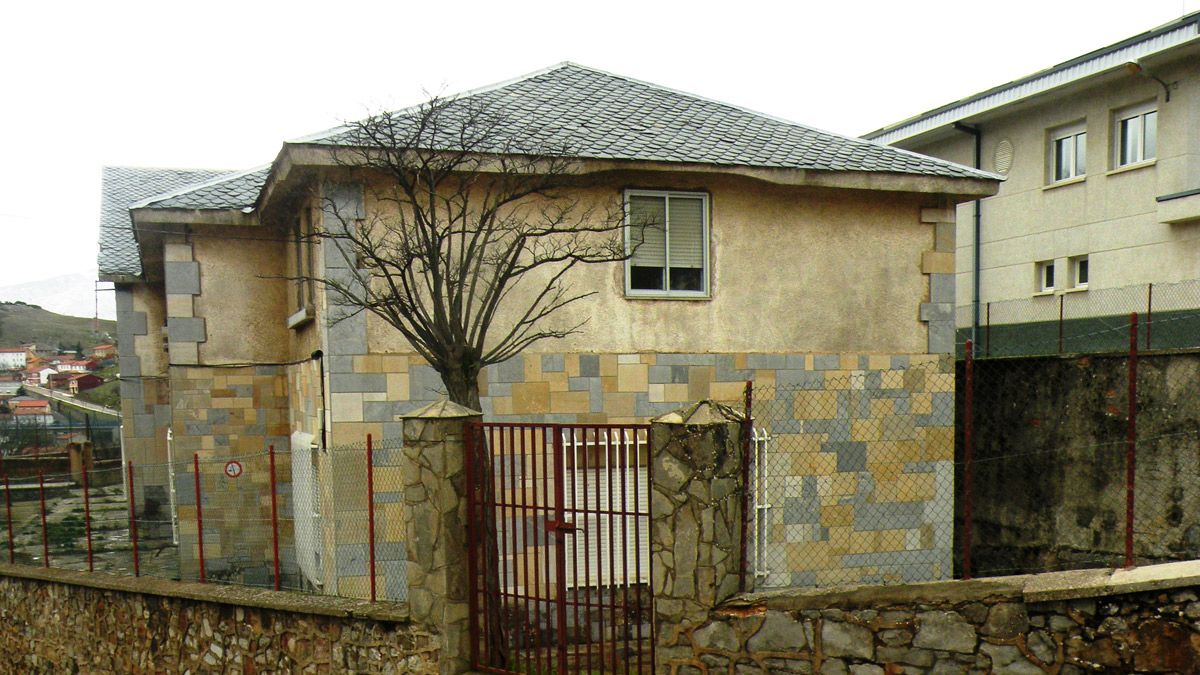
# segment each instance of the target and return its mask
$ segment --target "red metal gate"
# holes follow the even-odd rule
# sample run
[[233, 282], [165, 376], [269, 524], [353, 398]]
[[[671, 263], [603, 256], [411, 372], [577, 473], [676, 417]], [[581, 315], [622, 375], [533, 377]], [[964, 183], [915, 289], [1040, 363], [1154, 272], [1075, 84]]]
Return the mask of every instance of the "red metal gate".
[[649, 426], [471, 423], [467, 425], [468, 519], [472, 665], [478, 670], [496, 673], [650, 673], [653, 669], [653, 622], [649, 551]]

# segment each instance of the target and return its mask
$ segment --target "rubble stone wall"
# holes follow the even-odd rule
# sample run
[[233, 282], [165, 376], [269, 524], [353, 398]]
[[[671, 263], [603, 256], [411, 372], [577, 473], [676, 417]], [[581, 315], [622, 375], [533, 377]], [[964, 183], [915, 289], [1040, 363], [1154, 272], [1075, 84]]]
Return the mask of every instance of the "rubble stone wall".
[[943, 582], [891, 587], [863, 587], [841, 591], [812, 591], [740, 596], [710, 613], [707, 621], [678, 627], [659, 642], [660, 672], [673, 675], [775, 673], [876, 675], [910, 673], [988, 673], [1025, 675], [1103, 673], [1200, 673], [1200, 564], [1181, 563], [1114, 572], [1096, 571], [1035, 575], [966, 582]]
[[230, 586], [216, 586], [0, 565], [0, 655], [0, 673], [123, 672], [372, 672], [438, 673], [439, 636], [408, 620], [407, 606], [389, 603], [371, 604], [347, 599], [273, 592]]

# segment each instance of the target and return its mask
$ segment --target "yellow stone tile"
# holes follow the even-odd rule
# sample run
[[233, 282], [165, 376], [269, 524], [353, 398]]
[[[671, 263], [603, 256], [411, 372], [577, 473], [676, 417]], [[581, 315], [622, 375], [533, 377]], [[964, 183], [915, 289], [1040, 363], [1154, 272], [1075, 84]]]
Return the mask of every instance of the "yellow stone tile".
[[410, 385], [408, 372], [402, 373], [389, 373], [385, 376], [386, 380], [388, 400], [395, 401], [402, 401], [409, 400]]
[[650, 402], [659, 403], [665, 401], [665, 384], [648, 384], [648, 399]]
[[631, 393], [614, 393], [604, 396], [604, 412], [611, 418], [632, 418], [634, 415], [636, 399], [635, 395]]
[[954, 429], [950, 427], [933, 427], [924, 429], [925, 449], [925, 461], [933, 461], [950, 460], [954, 458]]
[[894, 414], [894, 399], [875, 399], [870, 402], [870, 416], [877, 418], [890, 416]]
[[618, 378], [618, 391], [625, 392], [646, 392], [648, 388], [648, 367], [644, 364], [622, 364], [618, 365], [617, 380]]
[[797, 391], [793, 408], [794, 417], [801, 420], [810, 419], [830, 419], [836, 416], [838, 408], [837, 403], [837, 393], [833, 391]]
[[618, 358], [616, 354], [601, 354], [599, 357], [599, 372], [602, 377], [613, 377], [617, 376]]
[[878, 441], [881, 437], [881, 427], [880, 420], [874, 419], [869, 419], [865, 420], [855, 420], [851, 422], [851, 438], [855, 441]]
[[851, 353], [844, 353], [840, 355], [840, 369], [849, 371], [858, 369], [859, 365], [858, 355]]
[[820, 525], [831, 528], [838, 527], [849, 527], [853, 525], [854, 513], [854, 509], [852, 505], [833, 505], [821, 507]]
[[688, 402], [688, 384], [675, 383], [664, 385], [663, 401], [668, 402], [683, 404]]
[[688, 370], [688, 400], [693, 402], [711, 398], [710, 389], [710, 385], [715, 376], [715, 368], [711, 366], [690, 366]]
[[872, 354], [868, 356], [868, 364], [870, 369], [875, 370], [887, 370], [891, 368], [891, 356], [884, 354]]
[[928, 390], [932, 392], [953, 392], [955, 387], [955, 378], [954, 374], [944, 373], [932, 373], [926, 377]]
[[606, 394], [618, 392], [618, 378], [615, 376], [601, 376], [601, 391]]
[[390, 373], [405, 373], [409, 372], [409, 356], [396, 354], [384, 354], [380, 356], [381, 372]]
[[527, 353], [524, 357], [524, 378], [526, 383], [534, 383], [544, 380], [541, 365], [541, 355], [536, 353]]
[[745, 383], [740, 381], [733, 382], [711, 382], [709, 390], [709, 396], [712, 400], [732, 403], [742, 401], [745, 394]]
[[577, 377], [580, 375], [579, 360], [579, 353], [575, 352], [569, 352], [564, 355], [564, 366], [566, 373], [569, 377]]
[[503, 415], [511, 415], [513, 414], [511, 397], [493, 397], [492, 399], [493, 413], [498, 416]]
[[859, 480], [857, 473], [843, 473], [832, 473], [831, 480], [830, 496], [852, 496], [856, 494]]
[[[878, 496], [878, 484], [883, 483], [894, 483], [902, 475], [903, 464], [892, 459], [892, 449], [889, 444], [877, 444], [873, 443], [870, 448], [867, 467], [877, 482], [877, 501], [893, 501]], [[870, 461], [877, 455], [883, 458], [879, 461]]]
[[[529, 383], [517, 383], [512, 386], [512, 405], [514, 414], [544, 414], [550, 410], [550, 388], [548, 382], [531, 382]], [[534, 359], [526, 359], [527, 363]], [[537, 370], [540, 372], [540, 365]]]
[[549, 383], [551, 391], [558, 392], [567, 392], [569, 389], [568, 373], [564, 372], [552, 372], [544, 374], [545, 380]]
[[[775, 387], [776, 383], [776, 371], [773, 369], [759, 369], [754, 371], [754, 385], [755, 389], [762, 387]], [[755, 394], [757, 398], [757, 392]]]
[[587, 413], [590, 409], [590, 401], [589, 392], [585, 391], [577, 391], [573, 392], [565, 391], [551, 391], [550, 396], [550, 412], [555, 413]]
[[742, 370], [747, 369], [748, 355], [744, 353], [738, 353], [733, 356], [734, 365], [734, 369]]
[[640, 359], [641, 363], [645, 365], [655, 365], [656, 361], [656, 353], [651, 352], [647, 353], [640, 353]]

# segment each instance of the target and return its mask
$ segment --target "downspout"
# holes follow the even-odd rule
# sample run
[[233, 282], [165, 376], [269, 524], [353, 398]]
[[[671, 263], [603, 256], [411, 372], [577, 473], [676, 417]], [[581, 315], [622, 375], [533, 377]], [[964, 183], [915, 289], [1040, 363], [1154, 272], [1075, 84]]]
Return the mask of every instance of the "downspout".
[[[981, 303], [980, 282], [981, 276], [980, 272], [981, 254], [980, 246], [981, 240], [981, 200], [977, 199], [973, 201], [973, 293], [971, 339], [976, 351], [978, 347], [978, 335], [980, 323], [980, 311]], [[981, 169], [982, 134], [978, 126], [973, 127], [955, 121], [954, 128], [965, 133], [971, 134], [974, 138], [974, 168]]]

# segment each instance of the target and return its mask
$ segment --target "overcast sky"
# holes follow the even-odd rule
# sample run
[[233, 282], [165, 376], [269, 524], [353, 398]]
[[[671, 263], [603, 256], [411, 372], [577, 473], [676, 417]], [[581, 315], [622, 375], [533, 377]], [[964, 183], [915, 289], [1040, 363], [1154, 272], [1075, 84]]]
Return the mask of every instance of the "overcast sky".
[[1101, 47], [1200, 9], [1200, 0], [1070, 0], [755, 2], [457, 2], [225, 2], [106, 2], [9, 2], [0, 14], [0, 126], [7, 135], [0, 162], [0, 225], [4, 250], [0, 287], [95, 267], [101, 166], [116, 165], [239, 169], [268, 163], [284, 140], [324, 129], [376, 109], [417, 103], [429, 92], [449, 93], [501, 81], [567, 60], [744, 106], [823, 129], [855, 136]]

